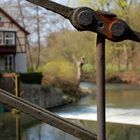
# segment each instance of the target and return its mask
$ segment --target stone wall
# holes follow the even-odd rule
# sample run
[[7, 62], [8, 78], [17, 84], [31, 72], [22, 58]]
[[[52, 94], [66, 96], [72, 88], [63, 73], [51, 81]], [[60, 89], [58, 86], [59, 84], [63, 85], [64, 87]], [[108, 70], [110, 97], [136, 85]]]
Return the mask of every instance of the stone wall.
[[[20, 83], [20, 94], [21, 98], [22, 98], [31, 102], [41, 107], [46, 108], [50, 108], [63, 105], [69, 102], [70, 102], [69, 96], [64, 94], [60, 89], [51, 87], [47, 87], [40, 85], [32, 85]], [[15, 91], [14, 82], [12, 79], [2, 79], [1, 77], [0, 82], [0, 88], [5, 90], [13, 94], [14, 94]]]

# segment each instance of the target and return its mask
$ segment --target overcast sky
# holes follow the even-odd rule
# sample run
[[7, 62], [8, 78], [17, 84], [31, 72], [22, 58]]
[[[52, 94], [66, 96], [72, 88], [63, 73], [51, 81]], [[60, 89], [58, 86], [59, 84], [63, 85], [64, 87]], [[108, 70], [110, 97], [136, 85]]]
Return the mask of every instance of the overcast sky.
[[62, 4], [66, 4], [68, 0], [51, 0]]
[[78, 0], [69, 0], [71, 1], [67, 0], [51, 0], [57, 2], [64, 5], [68, 5], [69, 3], [69, 6], [77, 7], [77, 3], [76, 5], [77, 1]]

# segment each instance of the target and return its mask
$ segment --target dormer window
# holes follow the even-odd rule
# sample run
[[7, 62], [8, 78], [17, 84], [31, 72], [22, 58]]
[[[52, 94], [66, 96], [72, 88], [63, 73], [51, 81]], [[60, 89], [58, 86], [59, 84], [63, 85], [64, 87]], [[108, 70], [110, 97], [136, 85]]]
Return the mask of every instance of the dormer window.
[[15, 46], [16, 44], [16, 39], [15, 41], [16, 35], [16, 33], [12, 31], [0, 31], [0, 46]]

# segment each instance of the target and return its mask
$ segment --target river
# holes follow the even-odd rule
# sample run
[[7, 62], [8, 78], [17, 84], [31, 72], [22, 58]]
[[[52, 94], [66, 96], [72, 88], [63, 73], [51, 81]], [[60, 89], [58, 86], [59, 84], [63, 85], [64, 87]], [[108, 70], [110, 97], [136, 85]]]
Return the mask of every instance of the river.
[[[140, 140], [140, 86], [123, 84], [107, 84], [106, 87], [106, 110], [107, 132], [107, 138], [110, 140]], [[97, 132], [97, 122], [96, 124], [97, 118], [96, 97], [96, 85], [92, 83], [81, 83], [80, 87], [92, 89], [93, 93], [93, 94], [90, 95], [81, 99], [80, 102], [53, 109], [52, 111], [58, 115], [67, 119], [91, 131], [96, 132]], [[78, 139], [74, 137], [48, 125], [43, 123], [36, 123], [38, 124], [32, 123], [35, 125], [31, 125], [22, 131], [21, 136], [21, 140], [78, 140]], [[4, 136], [4, 133], [2, 132], [0, 134], [0, 138], [1, 138], [2, 133]], [[15, 139], [8, 139], [8, 138], [4, 140], [14, 140]], [[5, 130], [1, 129], [0, 128], [0, 132]], [[6, 137], [2, 137], [4, 138], [0, 140], [2, 140]], [[0, 117], [1, 119], [1, 114]]]

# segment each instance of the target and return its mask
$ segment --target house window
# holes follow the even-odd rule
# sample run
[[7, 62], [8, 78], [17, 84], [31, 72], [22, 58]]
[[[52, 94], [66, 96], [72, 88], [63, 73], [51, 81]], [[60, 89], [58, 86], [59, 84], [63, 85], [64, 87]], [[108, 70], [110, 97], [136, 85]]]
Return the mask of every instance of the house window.
[[9, 55], [5, 57], [5, 70], [9, 71], [13, 71], [14, 67], [14, 56], [13, 55]]
[[16, 34], [17, 33], [13, 32], [8, 31], [10, 32], [5, 31], [7, 32], [1, 31], [0, 32], [0, 43], [1, 47], [3, 45], [9, 46], [13, 46], [16, 45], [15, 37], [17, 36], [15, 36]]
[[11, 46], [9, 45], [15, 45], [15, 33], [13, 32], [5, 32], [5, 45]]

